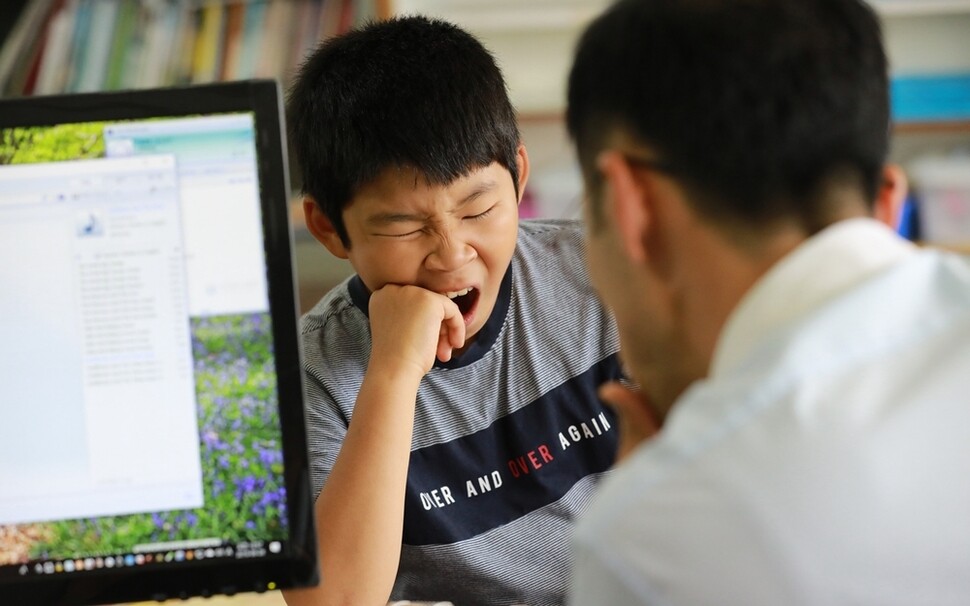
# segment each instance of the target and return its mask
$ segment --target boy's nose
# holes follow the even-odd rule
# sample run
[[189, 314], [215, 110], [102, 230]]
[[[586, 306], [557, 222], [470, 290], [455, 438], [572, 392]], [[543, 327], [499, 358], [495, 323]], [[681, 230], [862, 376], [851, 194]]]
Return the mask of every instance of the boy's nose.
[[426, 264], [429, 269], [436, 271], [452, 271], [462, 267], [475, 258], [475, 251], [469, 244], [462, 239], [451, 237], [443, 237], [438, 240], [437, 246], [427, 257]]

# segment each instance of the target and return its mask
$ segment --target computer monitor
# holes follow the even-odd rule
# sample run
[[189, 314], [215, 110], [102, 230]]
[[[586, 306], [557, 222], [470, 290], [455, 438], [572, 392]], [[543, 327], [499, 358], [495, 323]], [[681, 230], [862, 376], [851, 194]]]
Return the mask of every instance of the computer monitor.
[[0, 100], [0, 604], [98, 604], [265, 590], [314, 584], [318, 574], [305, 434], [282, 108], [278, 85], [272, 81], [250, 81], [178, 88]]

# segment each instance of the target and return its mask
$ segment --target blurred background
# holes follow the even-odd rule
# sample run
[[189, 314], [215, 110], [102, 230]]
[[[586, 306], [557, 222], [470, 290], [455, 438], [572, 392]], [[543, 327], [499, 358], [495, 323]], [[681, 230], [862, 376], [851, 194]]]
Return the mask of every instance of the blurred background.
[[[0, 95], [13, 96], [160, 86], [261, 77], [277, 78], [285, 88], [303, 57], [318, 41], [368, 20], [416, 12], [448, 19], [473, 32], [495, 54], [505, 74], [532, 163], [532, 174], [522, 209], [523, 216], [578, 217], [581, 182], [563, 125], [565, 83], [575, 41], [587, 22], [610, 2], [603, 0], [7, 0], [0, 9]], [[917, 241], [970, 250], [970, 35], [970, 0], [870, 0], [882, 19], [892, 68], [894, 128], [893, 159], [905, 166], [913, 192], [899, 230]], [[300, 176], [291, 163], [292, 205], [301, 311], [305, 311], [351, 271], [347, 263], [333, 258], [305, 231], [299, 200]]]
[[[285, 88], [305, 54], [321, 40], [368, 20], [418, 13], [444, 18], [470, 30], [495, 54], [505, 74], [533, 168], [522, 211], [523, 216], [578, 217], [581, 181], [563, 124], [566, 78], [574, 45], [585, 24], [610, 2], [601, 0], [7, 0], [0, 5], [0, 97], [164, 86], [259, 77], [277, 78]], [[882, 19], [892, 70], [893, 138], [892, 159], [905, 167], [912, 191], [899, 230], [920, 243], [970, 251], [970, 0], [870, 0]], [[306, 311], [325, 293], [352, 272], [347, 263], [333, 258], [305, 231], [299, 198], [300, 175], [291, 165], [292, 217], [301, 311]], [[209, 605], [276, 606], [283, 603], [278, 593], [207, 599]]]

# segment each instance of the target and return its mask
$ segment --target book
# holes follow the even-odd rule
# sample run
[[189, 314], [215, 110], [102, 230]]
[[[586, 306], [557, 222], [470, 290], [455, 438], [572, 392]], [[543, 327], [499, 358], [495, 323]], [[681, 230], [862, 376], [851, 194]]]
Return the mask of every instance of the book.
[[220, 2], [209, 2], [200, 8], [200, 23], [194, 49], [191, 79], [193, 83], [200, 83], [211, 82], [217, 79], [220, 62], [223, 31], [223, 16], [226, 6]]
[[51, 12], [55, 0], [36, 0], [26, 4], [7, 38], [0, 53], [0, 94], [20, 94], [22, 90], [13, 91], [15, 79], [22, 84], [24, 77], [23, 73], [24, 65], [36, 50], [34, 43], [42, 36], [42, 30]]
[[176, 54], [174, 50], [176, 32], [178, 27], [179, 7], [172, 3], [145, 5], [144, 43], [135, 71], [132, 87], [137, 88], [159, 87], [165, 84], [169, 66]]
[[356, 27], [375, 20], [378, 18], [378, 5], [383, 0], [371, 0], [367, 1], [359, 1], [355, 2], [354, 11], [354, 26]]
[[258, 0], [248, 4], [245, 11], [240, 52], [237, 56], [237, 64], [234, 71], [235, 76], [240, 79], [247, 79], [256, 76], [257, 60], [264, 43], [264, 27], [268, 2], [264, 0]]
[[112, 36], [102, 88], [108, 90], [116, 90], [122, 87], [127, 60], [131, 55], [139, 52], [139, 38], [135, 34], [140, 7], [138, 0], [120, 0], [117, 4], [117, 9], [115, 19], [115, 25]]
[[79, 64], [80, 72], [78, 76], [77, 88], [78, 92], [89, 92], [102, 90], [107, 72], [112, 45], [114, 29], [118, 11], [119, 5], [115, 0], [93, 0], [87, 38], [87, 51], [83, 62]]
[[79, 90], [82, 66], [87, 60], [87, 52], [89, 47], [88, 38], [90, 31], [92, 8], [92, 0], [78, 0], [75, 15], [70, 54], [70, 59], [67, 71], [65, 86], [65, 92], [75, 92]]
[[47, 30], [45, 49], [41, 60], [36, 82], [34, 88], [34, 94], [53, 94], [61, 92], [65, 89], [70, 63], [75, 20], [78, 7], [78, 0], [68, 0], [54, 15], [50, 21]]
[[51, 6], [40, 31], [38, 38], [32, 42], [24, 64], [25, 69], [18, 70], [16, 77], [11, 83], [14, 91], [26, 95], [34, 94], [41, 68], [47, 54], [50, 35], [51, 25], [63, 6], [65, 0], [56, 0]]
[[297, 21], [289, 58], [285, 67], [285, 72], [281, 73], [281, 80], [288, 81], [294, 76], [295, 71], [303, 62], [308, 53], [315, 47], [320, 35], [319, 29], [322, 4], [319, 0], [302, 0], [299, 6], [299, 17]]
[[166, 79], [166, 85], [183, 85], [191, 82], [194, 55], [198, 26], [199, 14], [198, 10], [187, 3], [180, 3], [178, 21], [175, 38], [176, 41], [168, 75]]
[[16, 64], [10, 74], [4, 90], [7, 94], [20, 95], [32, 95], [46, 47], [49, 27], [51, 21], [62, 5], [62, 0], [55, 0], [47, 4], [41, 21], [34, 25], [37, 29], [34, 36], [26, 40]]
[[339, 33], [342, 5], [343, 0], [323, 0], [323, 5], [321, 13], [319, 33], [321, 39], [329, 38]]
[[129, 43], [124, 52], [124, 57], [121, 68], [120, 80], [117, 88], [126, 89], [138, 88], [143, 66], [147, 59], [149, 36], [157, 9], [157, 4], [150, 0], [138, 0], [134, 18], [134, 26], [129, 35]]
[[268, 0], [265, 17], [265, 24], [259, 53], [254, 74], [257, 77], [274, 77], [278, 74], [283, 36], [285, 13], [288, 2], [281, 0]]
[[238, 79], [237, 72], [239, 65], [239, 56], [241, 52], [241, 46], [243, 39], [243, 29], [245, 18], [245, 14], [249, 5], [243, 2], [232, 2], [226, 6], [225, 22], [224, 49], [222, 55], [221, 65], [219, 67], [219, 80], [233, 80]]
[[340, 19], [338, 26], [337, 33], [343, 33], [349, 31], [354, 26], [355, 18], [355, 8], [356, 0], [342, 0]]

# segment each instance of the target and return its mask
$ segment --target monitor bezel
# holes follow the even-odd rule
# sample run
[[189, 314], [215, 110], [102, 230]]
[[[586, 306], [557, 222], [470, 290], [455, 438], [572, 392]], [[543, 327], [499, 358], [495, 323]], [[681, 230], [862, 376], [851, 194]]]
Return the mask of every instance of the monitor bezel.
[[214, 113], [251, 112], [254, 118], [267, 279], [277, 379], [288, 518], [288, 538], [281, 553], [266, 558], [201, 560], [47, 575], [31, 575], [0, 581], [0, 592], [4, 603], [86, 605], [219, 595], [307, 586], [318, 583], [319, 572], [303, 404], [303, 391], [293, 239], [289, 209], [289, 184], [283, 101], [279, 85], [275, 80], [251, 80], [166, 88], [0, 99], [0, 128], [199, 115]]

